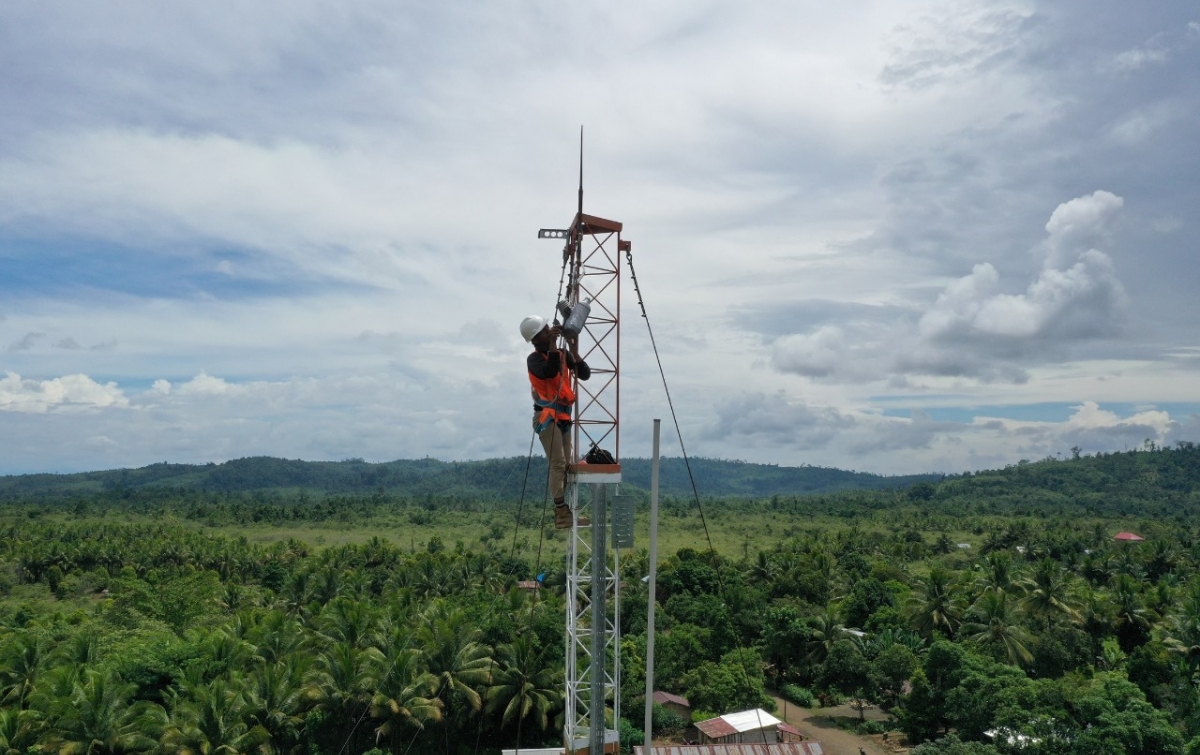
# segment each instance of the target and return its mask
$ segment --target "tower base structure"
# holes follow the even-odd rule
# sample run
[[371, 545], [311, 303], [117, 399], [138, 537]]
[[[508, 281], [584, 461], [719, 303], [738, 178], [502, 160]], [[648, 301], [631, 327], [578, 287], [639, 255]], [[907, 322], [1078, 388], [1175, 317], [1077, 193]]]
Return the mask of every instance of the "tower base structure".
[[[621, 481], [620, 465], [598, 465], [578, 464], [571, 467], [568, 479], [568, 497], [575, 515], [566, 556], [567, 587], [566, 690], [564, 736], [565, 751], [570, 754], [598, 752], [615, 753], [619, 751], [619, 733], [607, 725], [609, 721], [616, 722], [620, 716], [620, 620], [619, 549], [607, 549], [607, 502], [611, 488]], [[578, 526], [579, 520], [590, 520], [590, 525]]]

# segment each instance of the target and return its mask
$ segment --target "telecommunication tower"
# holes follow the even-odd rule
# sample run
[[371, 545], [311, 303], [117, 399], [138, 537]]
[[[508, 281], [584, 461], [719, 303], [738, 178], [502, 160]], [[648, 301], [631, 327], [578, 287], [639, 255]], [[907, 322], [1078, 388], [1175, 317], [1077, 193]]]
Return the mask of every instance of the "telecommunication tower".
[[[563, 737], [566, 753], [617, 753], [619, 743], [616, 722], [620, 714], [620, 621], [619, 548], [631, 545], [633, 517], [623, 518], [613, 531], [615, 548], [608, 550], [609, 496], [621, 482], [619, 417], [620, 354], [621, 255], [631, 252], [631, 242], [622, 238], [622, 223], [583, 213], [582, 153], [581, 149], [578, 208], [569, 229], [540, 229], [539, 238], [564, 238], [563, 261], [567, 269], [565, 300], [570, 308], [588, 300], [591, 308], [580, 342], [581, 354], [593, 373], [589, 381], [575, 381], [576, 411], [566, 499], [576, 514], [570, 533], [566, 557], [566, 707]], [[616, 464], [579, 463], [579, 459], [594, 445], [611, 450]], [[612, 718], [605, 717], [611, 700]], [[577, 523], [583, 519], [591, 520], [588, 526]]]

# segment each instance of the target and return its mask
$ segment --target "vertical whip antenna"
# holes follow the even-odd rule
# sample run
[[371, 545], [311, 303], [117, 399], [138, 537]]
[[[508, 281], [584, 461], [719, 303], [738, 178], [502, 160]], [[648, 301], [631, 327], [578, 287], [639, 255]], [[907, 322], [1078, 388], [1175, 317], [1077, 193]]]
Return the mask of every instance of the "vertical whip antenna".
[[583, 194], [583, 127], [581, 124], [580, 135], [579, 173], [578, 204], [578, 214], [582, 222]]

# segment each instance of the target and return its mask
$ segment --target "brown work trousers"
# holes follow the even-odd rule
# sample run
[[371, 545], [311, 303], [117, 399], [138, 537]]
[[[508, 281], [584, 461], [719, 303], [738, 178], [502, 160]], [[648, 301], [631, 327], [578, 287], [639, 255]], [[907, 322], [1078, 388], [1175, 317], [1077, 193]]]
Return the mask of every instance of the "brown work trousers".
[[[549, 485], [551, 494], [555, 503], [563, 502], [567, 471], [567, 467], [572, 454], [571, 437], [571, 428], [569, 424], [564, 428], [560, 428], [556, 423], [552, 423], [539, 433], [539, 438], [547, 456], [549, 468]], [[533, 421], [535, 428], [538, 422], [536, 415]]]

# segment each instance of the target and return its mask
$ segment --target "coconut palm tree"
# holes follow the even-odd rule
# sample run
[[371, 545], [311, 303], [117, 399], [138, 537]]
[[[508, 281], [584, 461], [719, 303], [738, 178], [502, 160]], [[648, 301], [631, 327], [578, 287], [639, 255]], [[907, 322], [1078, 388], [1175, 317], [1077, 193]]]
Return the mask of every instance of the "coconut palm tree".
[[316, 622], [319, 630], [323, 636], [334, 642], [361, 648], [374, 644], [377, 624], [376, 612], [369, 601], [357, 600], [343, 595], [335, 598], [325, 606]]
[[492, 713], [502, 710], [501, 727], [528, 722], [539, 731], [545, 731], [549, 726], [552, 713], [563, 704], [562, 670], [551, 667], [545, 657], [545, 649], [536, 652], [533, 640], [529, 635], [521, 635], [513, 643], [500, 645], [497, 650], [499, 660], [492, 685], [487, 692], [487, 710]]
[[1098, 586], [1107, 585], [1113, 574], [1113, 568], [1111, 561], [1104, 552], [1092, 552], [1085, 556], [1080, 565], [1078, 570], [1081, 576], [1092, 586]]
[[285, 751], [298, 740], [303, 721], [301, 715], [305, 701], [304, 696], [304, 675], [308, 667], [307, 660], [298, 654], [284, 662], [263, 664], [253, 669], [246, 678], [245, 702], [247, 720], [269, 733], [271, 743], [277, 751]]
[[1114, 578], [1111, 594], [1113, 615], [1119, 641], [1126, 652], [1130, 652], [1147, 639], [1154, 622], [1154, 618], [1144, 605], [1141, 597], [1139, 583], [1132, 577], [1126, 574], [1119, 574]]
[[245, 639], [255, 647], [255, 653], [265, 663], [280, 663], [297, 656], [297, 652], [306, 640], [301, 624], [283, 611], [273, 610], [267, 612], [253, 627], [246, 632]]
[[[433, 602], [421, 618], [421, 623], [416, 632], [416, 644], [421, 649], [424, 668], [436, 679], [434, 698], [444, 703], [443, 714], [453, 725], [462, 725], [467, 718], [481, 710], [481, 697], [479, 689], [491, 682], [493, 667], [492, 649], [481, 643], [482, 632], [472, 622], [464, 610], [448, 606], [444, 600], [438, 599]], [[449, 726], [445, 726], [446, 750], [449, 753]]]
[[408, 586], [412, 588], [415, 595], [422, 599], [434, 599], [446, 595], [449, 575], [442, 558], [435, 554], [422, 554], [411, 569], [407, 572]]
[[952, 637], [961, 623], [962, 611], [957, 586], [954, 580], [954, 574], [943, 566], [934, 564], [926, 578], [917, 581], [917, 585], [910, 603], [914, 628], [923, 636], [928, 637], [937, 631]]
[[1033, 657], [1027, 646], [1032, 638], [1021, 625], [1016, 609], [1005, 592], [984, 592], [968, 612], [969, 621], [962, 625], [961, 634], [973, 643], [995, 650], [1014, 665], [1026, 665], [1032, 662]]
[[1071, 575], [1054, 559], [1046, 558], [1036, 563], [1031, 575], [1023, 583], [1027, 592], [1024, 602], [1024, 606], [1031, 616], [1041, 621], [1047, 631], [1056, 620], [1065, 619], [1077, 623], [1081, 618], [1076, 597], [1072, 588]]
[[35, 689], [40, 675], [47, 664], [49, 646], [42, 636], [32, 631], [23, 631], [6, 641], [0, 663], [0, 704], [12, 705], [19, 709], [28, 708], [28, 699]]
[[1163, 538], [1154, 541], [1145, 557], [1144, 567], [1148, 580], [1156, 582], [1165, 575], [1174, 572], [1178, 564], [1178, 553], [1172, 544]]
[[21, 710], [10, 708], [0, 708], [0, 755], [22, 755], [36, 742], [38, 734], [42, 726], [42, 719], [40, 714], [33, 710]]
[[336, 564], [329, 563], [314, 575], [313, 588], [313, 599], [322, 606], [326, 605], [343, 592], [343, 572]]
[[812, 627], [809, 633], [808, 651], [805, 658], [814, 666], [821, 664], [837, 642], [845, 637], [845, 629], [838, 619], [837, 613], [831, 608], [827, 607], [826, 612], [816, 619], [816, 626]]
[[97, 636], [94, 632], [86, 631], [74, 635], [57, 646], [52, 654], [54, 664], [68, 664], [80, 666], [85, 666], [96, 663], [99, 658], [99, 644]]
[[765, 551], [759, 550], [755, 562], [750, 568], [749, 572], [752, 579], [760, 584], [768, 584], [776, 578], [779, 573], [779, 568], [777, 562]]
[[421, 652], [414, 648], [405, 648], [397, 651], [391, 659], [380, 682], [378, 690], [372, 700], [370, 712], [373, 717], [383, 721], [375, 728], [377, 741], [385, 738], [390, 742], [394, 752], [399, 752], [406, 742], [410, 744], [409, 732], [424, 730], [425, 724], [440, 721], [442, 717], [443, 702], [434, 696], [438, 683], [436, 677], [422, 669], [423, 661]]
[[1200, 668], [1200, 582], [1193, 582], [1185, 593], [1177, 609], [1166, 616], [1165, 627], [1166, 638], [1164, 642], [1168, 648], [1182, 656], [1187, 665], [1189, 676], [1194, 677]]
[[263, 658], [257, 654], [257, 649], [252, 643], [237, 637], [236, 628], [228, 628], [215, 631], [196, 629], [187, 632], [187, 637], [201, 649], [205, 657], [221, 667], [228, 669], [245, 669], [253, 664], [262, 662]]
[[492, 664], [491, 649], [480, 642], [483, 633], [471, 623], [463, 609], [451, 608], [443, 601], [439, 600], [433, 603], [422, 618], [422, 625], [417, 629], [416, 640], [424, 655], [426, 669], [438, 679], [436, 697], [446, 702], [449, 707], [454, 698], [464, 700], [472, 711], [480, 711], [481, 697], [476, 688], [489, 683]]
[[283, 606], [287, 613], [293, 616], [306, 617], [309, 611], [309, 604], [313, 600], [314, 582], [311, 572], [298, 570], [292, 574], [284, 585], [281, 595]]
[[990, 592], [1011, 593], [1019, 588], [1017, 573], [1010, 554], [1004, 551], [997, 551], [984, 556], [980, 565], [981, 573], [974, 583], [981, 594]]
[[1116, 574], [1128, 576], [1141, 581], [1145, 576], [1145, 565], [1136, 550], [1127, 543], [1123, 543], [1112, 563]]
[[340, 736], [347, 741], [354, 733], [358, 724], [367, 712], [378, 685], [378, 681], [384, 665], [384, 659], [377, 647], [357, 648], [347, 643], [336, 643], [316, 657], [306, 685], [306, 696], [314, 706], [325, 712], [327, 717], [341, 722]]
[[162, 747], [180, 755], [242, 755], [246, 753], [267, 753], [270, 735], [264, 728], [249, 719], [249, 707], [241, 690], [226, 680], [218, 678], [209, 685], [192, 688], [187, 697], [178, 699], [161, 738]]
[[158, 734], [166, 723], [166, 716], [161, 707], [148, 702], [129, 703], [137, 685], [124, 683], [114, 675], [89, 669], [74, 686], [69, 698], [61, 698], [52, 705], [47, 737], [44, 741], [44, 746], [60, 755], [108, 755], [146, 751], [156, 747]]

